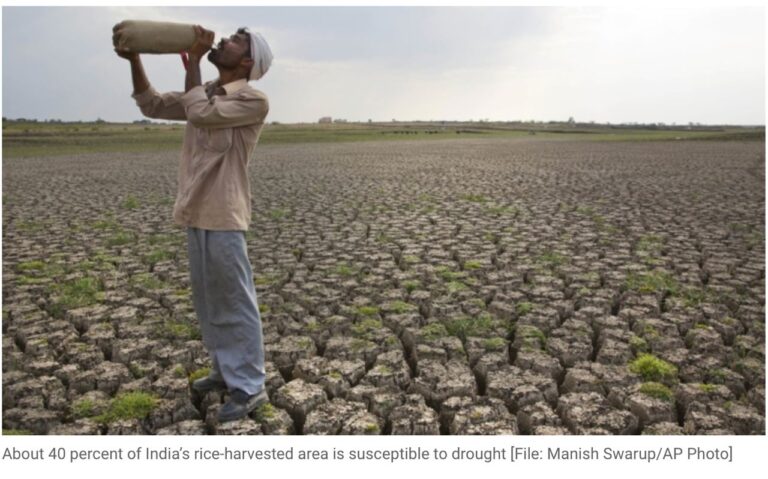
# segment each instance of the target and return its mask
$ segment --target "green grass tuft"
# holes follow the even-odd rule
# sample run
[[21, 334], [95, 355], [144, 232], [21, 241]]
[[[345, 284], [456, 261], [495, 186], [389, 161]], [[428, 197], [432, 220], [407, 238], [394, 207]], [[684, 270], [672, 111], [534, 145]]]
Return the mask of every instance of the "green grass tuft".
[[702, 383], [698, 385], [698, 388], [702, 391], [706, 393], [710, 393], [715, 391], [718, 389], [718, 385]]
[[95, 414], [96, 404], [92, 400], [88, 399], [81, 399], [74, 402], [71, 406], [71, 412], [74, 418], [85, 418], [93, 416]]
[[137, 240], [134, 235], [128, 232], [122, 231], [118, 231], [106, 239], [105, 244], [108, 247], [121, 246], [133, 243]]
[[551, 251], [547, 251], [537, 257], [536, 261], [548, 267], [553, 267], [560, 266], [569, 262], [569, 258], [559, 253]]
[[276, 220], [280, 220], [288, 216], [289, 212], [289, 210], [284, 208], [276, 208], [278, 209], [273, 209], [269, 211], [269, 214], [272, 219]]
[[370, 340], [372, 339], [373, 335], [383, 327], [381, 320], [377, 319], [369, 318], [370, 319], [365, 319], [358, 323], [351, 326], [351, 332], [355, 337]]
[[677, 282], [671, 274], [663, 271], [652, 271], [642, 273], [630, 272], [626, 280], [626, 285], [627, 289], [643, 293], [655, 293], [664, 291], [668, 291], [670, 294], [674, 295], [678, 292], [679, 286]]
[[407, 292], [411, 292], [415, 290], [421, 285], [420, 281], [416, 280], [407, 280], [402, 283], [402, 286], [406, 288]]
[[469, 336], [484, 336], [492, 332], [497, 323], [489, 313], [483, 313], [478, 316], [473, 318], [467, 316], [463, 316], [449, 320], [444, 326], [449, 335], [455, 336], [461, 339], [464, 344]]
[[660, 382], [667, 383], [672, 383], [677, 381], [677, 367], [651, 354], [643, 353], [634, 360], [629, 363], [629, 370], [638, 374], [646, 381]]
[[334, 266], [333, 272], [342, 276], [348, 277], [353, 276], [357, 273], [357, 269], [353, 267], [346, 263], [341, 263]]
[[529, 313], [530, 312], [534, 309], [534, 305], [532, 303], [528, 302], [521, 302], [517, 304], [515, 309], [518, 316], [522, 316]]
[[410, 312], [418, 310], [417, 306], [406, 302], [401, 300], [395, 300], [389, 304], [389, 309], [393, 312], [399, 314]]
[[547, 338], [545, 334], [537, 327], [530, 325], [518, 325], [516, 335], [523, 338], [533, 338], [537, 339], [540, 343], [541, 347], [545, 347], [547, 342]]
[[489, 351], [496, 351], [501, 350], [505, 348], [507, 343], [505, 339], [500, 337], [496, 337], [492, 338], [488, 338], [483, 341], [483, 346], [484, 350]]
[[375, 306], [360, 306], [356, 308], [356, 312], [360, 315], [363, 316], [377, 316], [379, 312], [379, 308]]
[[151, 273], [140, 273], [133, 275], [130, 279], [130, 284], [141, 286], [149, 290], [156, 290], [166, 288], [168, 285], [164, 282], [156, 277]]
[[257, 407], [253, 412], [253, 417], [256, 421], [260, 422], [264, 422], [272, 419], [276, 417], [277, 412], [274, 406], [270, 402], [265, 402]]
[[153, 265], [161, 261], [170, 260], [175, 258], [175, 255], [173, 251], [162, 249], [158, 249], [152, 251], [143, 258], [144, 263], [151, 265]]
[[462, 199], [467, 201], [474, 202], [483, 203], [488, 201], [488, 200], [485, 196], [477, 194], [466, 194], [459, 197]]
[[54, 303], [52, 312], [55, 317], [62, 317], [64, 310], [74, 309], [98, 303], [104, 299], [103, 286], [98, 278], [92, 277], [84, 277], [62, 283], [56, 283], [50, 286], [50, 292], [56, 295], [56, 302]]
[[641, 385], [639, 390], [640, 392], [649, 396], [669, 402], [674, 402], [674, 396], [672, 392], [666, 385], [656, 382], [646, 382]]
[[34, 270], [35, 271], [43, 270], [47, 264], [45, 262], [38, 260], [33, 260], [31, 261], [22, 262], [17, 265], [17, 269], [21, 272]]
[[208, 376], [211, 372], [211, 368], [201, 368], [193, 371], [189, 374], [189, 384], [191, 384], [199, 379], [202, 379]]
[[139, 207], [139, 203], [137, 199], [133, 196], [132, 195], [128, 195], [128, 196], [121, 206], [126, 209], [135, 209]]
[[443, 324], [439, 323], [431, 323], [421, 328], [420, 332], [425, 340], [432, 341], [443, 337], [447, 337], [449, 334], [446, 328]]
[[94, 418], [97, 422], [106, 424], [125, 419], [144, 419], [158, 404], [159, 400], [153, 395], [149, 393], [136, 391], [122, 394], [112, 400], [106, 412]]
[[467, 261], [463, 264], [463, 268], [467, 270], [474, 270], [479, 269], [483, 267], [483, 264], [479, 261], [473, 260], [469, 260], [471, 261]]
[[179, 320], [167, 320], [159, 327], [161, 328], [160, 333], [167, 337], [183, 340], [198, 340], [202, 339], [201, 332], [198, 326]]

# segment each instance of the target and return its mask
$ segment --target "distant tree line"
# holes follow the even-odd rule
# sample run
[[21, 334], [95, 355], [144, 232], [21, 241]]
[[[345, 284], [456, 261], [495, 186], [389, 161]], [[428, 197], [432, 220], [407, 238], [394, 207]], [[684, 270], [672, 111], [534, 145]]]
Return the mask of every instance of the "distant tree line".
[[[102, 119], [100, 117], [93, 121], [84, 121], [80, 120], [64, 121], [60, 119], [47, 119], [39, 120], [35, 118], [24, 118], [22, 117], [13, 119], [2, 116], [2, 123], [34, 123], [57, 124], [103, 124], [112, 123]], [[154, 124], [168, 124], [165, 122], [154, 122], [148, 119], [142, 119], [140, 120], [135, 120], [130, 123], [135, 124], [139, 124], [143, 125]], [[125, 123], [123, 122], [114, 122], [117, 123]]]
[[[761, 125], [723, 125], [702, 124], [698, 122], [689, 122], [684, 124], [657, 122], [649, 123], [629, 122], [615, 123], [607, 122], [598, 124], [594, 121], [584, 122], [577, 122], [573, 117], [569, 117], [567, 121], [559, 120], [542, 121], [532, 120], [492, 121], [486, 118], [477, 120], [472, 119], [452, 121], [442, 120], [438, 121], [430, 120], [398, 121], [392, 118], [391, 123], [434, 124], [446, 125], [455, 124], [474, 124], [514, 126], [519, 125], [542, 125], [546, 128], [550, 125], [566, 125], [572, 128], [584, 127], [589, 128], [632, 129], [663, 130], [716, 130], [728, 126], [763, 126]], [[93, 121], [64, 121], [56, 118], [40, 120], [33, 118], [20, 118], [12, 119], [2, 116], [3, 123], [35, 123], [58, 124], [101, 124], [112, 123], [99, 118]], [[365, 123], [327, 116], [319, 118], [318, 123]], [[177, 124], [173, 122], [155, 122], [145, 118], [130, 123], [140, 125], [158, 125]], [[371, 119], [367, 119], [368, 124], [390, 122], [375, 122]], [[273, 121], [272, 125], [278, 125], [282, 122]]]

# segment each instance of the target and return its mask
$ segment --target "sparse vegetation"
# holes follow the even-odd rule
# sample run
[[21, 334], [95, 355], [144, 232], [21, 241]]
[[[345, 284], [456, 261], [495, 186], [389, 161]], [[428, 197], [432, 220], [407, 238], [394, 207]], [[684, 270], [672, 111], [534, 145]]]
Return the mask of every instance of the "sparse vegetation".
[[132, 195], [128, 195], [122, 205], [124, 209], [135, 209], [139, 207], [139, 203], [137, 199], [133, 196]]
[[699, 389], [704, 392], [707, 393], [711, 393], [718, 390], [718, 386], [713, 384], [712, 384], [700, 383], [702, 384], [698, 384]]
[[471, 336], [486, 336], [491, 333], [500, 326], [499, 321], [495, 320], [489, 313], [483, 313], [476, 317], [463, 316], [449, 320], [445, 325], [448, 334], [461, 338], [462, 342], [466, 342], [467, 338]]
[[440, 323], [431, 323], [421, 328], [421, 334], [423, 338], [429, 341], [435, 340], [449, 335], [449, 333], [444, 325]]
[[669, 402], [674, 402], [674, 394], [668, 387], [663, 384], [656, 382], [644, 382], [640, 387], [639, 391], [644, 394], [659, 399]]
[[505, 348], [507, 343], [505, 339], [500, 337], [494, 337], [492, 338], [488, 338], [483, 341], [483, 348], [487, 351], [494, 351], [501, 350]]
[[108, 247], [123, 246], [129, 244], [135, 243], [136, 239], [134, 235], [130, 233], [123, 231], [118, 231], [106, 239], [105, 244]]
[[626, 281], [626, 288], [635, 291], [642, 293], [656, 293], [666, 291], [673, 295], [677, 293], [679, 287], [678, 283], [670, 273], [663, 271], [654, 270], [654, 271], [640, 273], [630, 272]]
[[479, 269], [483, 267], [482, 263], [480, 261], [470, 260], [471, 261], [467, 261], [463, 264], [463, 268], [468, 270], [472, 270]]
[[65, 310], [82, 307], [97, 303], [104, 299], [103, 284], [98, 278], [87, 276], [59, 283], [52, 284], [49, 288], [51, 293], [56, 299], [52, 307], [52, 314], [56, 317], [62, 317]]
[[[346, 141], [350, 139], [438, 138], [435, 143], [380, 141], [357, 145], [275, 146], [262, 151], [252, 183], [252, 221], [245, 235], [268, 355], [268, 387], [275, 405], [283, 402], [282, 383], [301, 377], [319, 394], [365, 401], [364, 415], [357, 415], [341, 429], [359, 433], [407, 433], [389, 412], [420, 395], [418, 409], [439, 410], [448, 406], [468, 422], [439, 420], [418, 424], [424, 433], [454, 432], [456, 426], [491, 433], [505, 430], [491, 403], [464, 407], [462, 396], [478, 394], [522, 404], [543, 394], [570, 433], [589, 429], [594, 415], [572, 414], [569, 408], [594, 405], [560, 399], [574, 378], [577, 392], [603, 387], [612, 408], [652, 407], [683, 422], [685, 433], [706, 434], [710, 426], [763, 435], [760, 386], [765, 374], [763, 299], [763, 219], [750, 213], [765, 200], [760, 184], [763, 140], [685, 145], [696, 135], [726, 135], [732, 131], [641, 131], [624, 126], [563, 125], [523, 122], [434, 123], [404, 122], [385, 122], [371, 127], [276, 125], [269, 122], [259, 142]], [[3, 308], [6, 427], [56, 433], [226, 433], [229, 427], [212, 420], [224, 397], [189, 395], [189, 382], [209, 375], [210, 357], [201, 337], [197, 313], [203, 299], [192, 295], [186, 233], [171, 218], [176, 182], [167, 155], [102, 154], [54, 159], [46, 151], [96, 150], [124, 134], [146, 139], [176, 136], [167, 144], [178, 152], [184, 125], [141, 124], [140, 131], [113, 132], [108, 124], [57, 133], [55, 124], [21, 131], [4, 148]], [[309, 418], [297, 431], [296, 412], [264, 404], [242, 423], [266, 433], [315, 433], [318, 422]], [[712, 407], [708, 414], [722, 415], [728, 398], [733, 421], [691, 421], [682, 406], [692, 400]], [[672, 134], [685, 136], [673, 145], [638, 143]], [[672, 430], [640, 421], [634, 433]], [[620, 433], [627, 423], [601, 421], [607, 433]], [[594, 143], [606, 137], [636, 142], [610, 145]], [[36, 156], [22, 159], [4, 154], [15, 151]], [[121, 396], [130, 390], [145, 394], [131, 400]], [[525, 377], [504, 376], [519, 367]]]
[[98, 422], [107, 424], [118, 420], [127, 419], [141, 419], [146, 417], [158, 404], [158, 399], [152, 394], [145, 392], [136, 391], [122, 394], [113, 399], [104, 413], [94, 418]]
[[266, 422], [276, 417], [277, 412], [274, 406], [270, 402], [266, 402], [256, 407], [257, 408], [253, 411], [252, 416], [256, 421], [261, 422]]
[[289, 212], [289, 210], [284, 208], [277, 208], [269, 211], [270, 218], [274, 220], [280, 220], [288, 216]]
[[333, 271], [336, 274], [347, 277], [353, 276], [357, 273], [357, 269], [353, 267], [346, 263], [337, 264]]
[[529, 313], [534, 309], [534, 305], [532, 303], [528, 302], [521, 302], [516, 305], [515, 309], [518, 316], [522, 316]]
[[463, 200], [465, 200], [470, 202], [474, 202], [483, 203], [489, 200], [485, 196], [478, 194], [466, 194], [459, 197]]
[[379, 312], [379, 308], [376, 306], [360, 306], [356, 308], [356, 312], [361, 316], [366, 317], [374, 316], [378, 316]]
[[406, 288], [407, 292], [411, 292], [415, 290], [421, 286], [421, 285], [420, 281], [416, 280], [407, 280], [402, 283], [402, 286]]
[[565, 264], [569, 262], [569, 258], [559, 253], [552, 251], [548, 251], [538, 256], [536, 260], [541, 263], [548, 267], [556, 267]]
[[643, 353], [649, 351], [649, 347], [647, 341], [642, 337], [636, 335], [632, 335], [629, 342], [630, 346], [635, 354]]
[[677, 367], [651, 354], [643, 353], [634, 360], [629, 363], [629, 370], [638, 374], [646, 381], [659, 382], [666, 384], [677, 382]]
[[165, 288], [168, 286], [166, 283], [159, 279], [151, 273], [139, 273], [130, 278], [131, 284], [138, 285], [145, 288], [149, 290], [156, 290]]
[[159, 333], [172, 339], [185, 340], [195, 339], [200, 340], [201, 338], [201, 333], [199, 327], [196, 325], [190, 324], [184, 321], [168, 319], [165, 320]]
[[388, 304], [389, 305], [388, 309], [396, 314], [400, 314], [408, 312], [413, 312], [418, 310], [417, 306], [406, 302], [401, 300], [396, 300]]
[[356, 324], [352, 325], [351, 330], [354, 336], [368, 340], [372, 340], [376, 332], [380, 330], [383, 326], [381, 320], [377, 319], [365, 319], [360, 322]]
[[516, 328], [516, 335], [522, 338], [532, 338], [538, 341], [540, 347], [542, 348], [546, 347], [547, 342], [547, 338], [545, 334], [538, 328], [534, 326], [530, 325], [518, 325]]
[[74, 402], [71, 407], [71, 413], [74, 418], [84, 418], [93, 416], [95, 413], [96, 405], [92, 400], [86, 399], [81, 399]]
[[174, 259], [175, 255], [173, 251], [168, 250], [164, 249], [158, 249], [152, 251], [144, 257], [144, 262], [150, 265], [153, 265], [161, 261], [169, 260]]

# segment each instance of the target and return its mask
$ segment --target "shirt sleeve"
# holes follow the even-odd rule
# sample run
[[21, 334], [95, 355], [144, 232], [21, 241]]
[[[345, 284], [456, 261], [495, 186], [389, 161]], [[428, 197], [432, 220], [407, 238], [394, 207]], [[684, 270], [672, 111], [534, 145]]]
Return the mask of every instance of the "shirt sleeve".
[[179, 100], [184, 92], [170, 92], [159, 94], [151, 84], [148, 89], [141, 93], [130, 95], [134, 98], [142, 113], [149, 118], [175, 120], [187, 120], [186, 112]]
[[209, 100], [202, 86], [196, 86], [180, 96], [180, 101], [185, 107], [188, 121], [197, 127], [208, 128], [229, 128], [255, 124], [263, 122], [268, 111], [268, 102], [263, 98], [239, 98], [235, 100], [223, 100], [219, 97]]

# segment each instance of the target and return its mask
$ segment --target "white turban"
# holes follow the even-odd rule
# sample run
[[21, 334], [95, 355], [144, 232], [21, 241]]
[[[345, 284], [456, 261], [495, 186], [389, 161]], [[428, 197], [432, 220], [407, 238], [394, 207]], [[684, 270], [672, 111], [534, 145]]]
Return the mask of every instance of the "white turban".
[[265, 74], [270, 67], [273, 57], [271, 50], [264, 38], [257, 32], [250, 32], [246, 26], [244, 29], [249, 35], [251, 43], [251, 55], [254, 61], [254, 64], [251, 70], [249, 80], [257, 80]]

